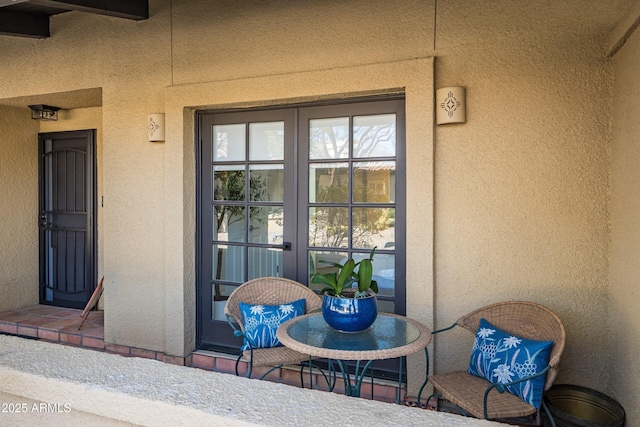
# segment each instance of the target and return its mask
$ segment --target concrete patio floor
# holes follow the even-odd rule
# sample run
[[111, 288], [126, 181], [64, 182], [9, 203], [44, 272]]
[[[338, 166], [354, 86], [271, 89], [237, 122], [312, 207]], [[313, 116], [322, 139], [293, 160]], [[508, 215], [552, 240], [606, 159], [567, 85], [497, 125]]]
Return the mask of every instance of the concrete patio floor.
[[[0, 334], [0, 404], [6, 407], [7, 412], [0, 411], [0, 425], [129, 425], [162, 426], [170, 425], [261, 426], [295, 427], [308, 426], [429, 426], [476, 427], [502, 424], [439, 412], [313, 390], [169, 364], [154, 360], [95, 351]], [[9, 411], [13, 398], [25, 410], [19, 413]]]

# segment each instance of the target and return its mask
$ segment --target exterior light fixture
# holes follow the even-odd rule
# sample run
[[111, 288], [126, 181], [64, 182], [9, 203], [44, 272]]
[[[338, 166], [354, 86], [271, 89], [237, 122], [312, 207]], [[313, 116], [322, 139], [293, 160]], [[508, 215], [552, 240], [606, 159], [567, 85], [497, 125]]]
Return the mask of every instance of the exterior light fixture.
[[466, 112], [465, 87], [445, 87], [437, 90], [436, 93], [436, 123], [439, 125], [443, 124], [466, 123]]
[[60, 107], [51, 106], [42, 104], [35, 105], [28, 105], [32, 112], [31, 118], [35, 120], [56, 121], [58, 120], [58, 115], [57, 113]]
[[165, 140], [165, 115], [161, 113], [157, 113], [155, 114], [150, 114], [148, 117], [148, 140], [152, 142], [159, 142]]

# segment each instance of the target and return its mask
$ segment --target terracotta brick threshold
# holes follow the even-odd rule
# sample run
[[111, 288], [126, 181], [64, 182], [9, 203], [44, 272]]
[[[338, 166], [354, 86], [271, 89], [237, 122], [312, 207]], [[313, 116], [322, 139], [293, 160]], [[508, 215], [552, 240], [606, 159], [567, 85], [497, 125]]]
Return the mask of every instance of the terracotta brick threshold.
[[[158, 360], [167, 363], [224, 373], [235, 374], [235, 357], [206, 351], [197, 351], [185, 357], [170, 356], [162, 352], [106, 343], [104, 341], [104, 311], [91, 311], [83, 322], [81, 315], [82, 310], [56, 307], [44, 305], [36, 305], [0, 313], [0, 333], [20, 336], [26, 338], [41, 339], [46, 341], [123, 355], [130, 357], [139, 357]], [[395, 384], [376, 381], [372, 386], [370, 381], [362, 385], [362, 397], [387, 402], [396, 402], [397, 388]], [[265, 378], [271, 381], [300, 387], [300, 370], [286, 368], [274, 371]], [[312, 377], [314, 389], [328, 390], [327, 384], [319, 373], [314, 371]], [[341, 385], [342, 381], [339, 377], [333, 392], [344, 393], [344, 389]], [[309, 387], [309, 371], [304, 369], [304, 387]], [[258, 377], [267, 370], [255, 368], [251, 377]], [[248, 371], [245, 363], [241, 362], [239, 366], [240, 376]], [[405, 399], [404, 389], [400, 398]]]

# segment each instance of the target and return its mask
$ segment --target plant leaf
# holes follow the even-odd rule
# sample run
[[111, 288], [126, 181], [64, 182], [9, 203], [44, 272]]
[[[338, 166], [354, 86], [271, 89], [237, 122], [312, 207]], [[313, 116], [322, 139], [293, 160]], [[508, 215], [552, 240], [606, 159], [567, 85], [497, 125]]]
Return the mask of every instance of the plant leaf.
[[327, 285], [333, 289], [337, 287], [336, 275], [335, 271], [330, 273], [324, 273], [326, 274], [317, 273], [312, 276], [312, 282], [315, 283], [323, 284]]
[[377, 281], [373, 280], [372, 279], [370, 286], [371, 290], [375, 293], [377, 294], [378, 292], [378, 286]]
[[337, 280], [338, 286], [343, 287], [347, 280], [352, 274], [356, 264], [354, 260], [350, 258], [345, 263], [340, 272]]
[[363, 292], [370, 288], [372, 280], [372, 264], [371, 259], [364, 259], [359, 263], [358, 276], [358, 288], [360, 292]]

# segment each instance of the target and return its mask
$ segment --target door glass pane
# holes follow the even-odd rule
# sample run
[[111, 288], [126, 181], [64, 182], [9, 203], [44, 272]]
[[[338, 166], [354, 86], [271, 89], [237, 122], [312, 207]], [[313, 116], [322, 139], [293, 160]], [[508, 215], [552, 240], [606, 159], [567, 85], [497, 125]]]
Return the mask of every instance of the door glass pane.
[[395, 114], [382, 114], [384, 115], [357, 116], [353, 118], [353, 158], [379, 157], [393, 157], [396, 153], [396, 118]]
[[382, 296], [395, 297], [395, 255], [391, 254], [382, 254], [376, 253], [374, 256], [374, 260], [372, 264], [373, 270], [373, 280], [376, 280], [379, 290], [378, 295]]
[[320, 163], [309, 165], [309, 203], [346, 203], [348, 199], [349, 173], [349, 167], [348, 163]]
[[213, 126], [213, 148], [212, 152], [213, 156], [213, 161], [241, 161], [245, 159], [246, 143], [245, 145], [246, 133], [246, 124], [233, 124], [231, 125], [217, 125]]
[[232, 166], [213, 166], [213, 200], [241, 201], [245, 200], [245, 173], [244, 166]]
[[238, 242], [243, 242], [245, 239], [245, 209], [243, 206], [223, 205], [214, 205], [213, 234], [212, 239], [215, 241]]
[[332, 265], [331, 263], [344, 263], [348, 256], [347, 252], [309, 251], [308, 259], [309, 267], [309, 285], [314, 291], [319, 291], [326, 285], [314, 283], [312, 281], [313, 275], [317, 273], [326, 273], [334, 271], [338, 272], [338, 268]]
[[270, 276], [277, 277], [282, 277], [282, 271], [283, 253], [281, 249], [249, 247], [248, 252], [248, 263], [249, 269], [248, 276], [248, 280], [261, 277], [266, 277]]
[[378, 308], [378, 312], [395, 313], [396, 313], [395, 308], [395, 302], [390, 300], [385, 300], [379, 299], [377, 302]]
[[253, 161], [268, 160], [284, 160], [284, 122], [269, 122], [267, 123], [251, 123], [249, 126], [249, 159]]
[[214, 279], [232, 282], [242, 283], [245, 281], [244, 274], [244, 251], [242, 246], [235, 246], [220, 244], [214, 244], [212, 247], [212, 278]]
[[282, 202], [284, 198], [284, 165], [252, 165], [250, 168], [250, 201], [273, 201]]
[[309, 207], [309, 246], [315, 247], [348, 248], [349, 228], [349, 209], [338, 207]]
[[380, 161], [378, 162], [360, 162], [354, 163], [353, 194], [353, 198], [354, 202], [376, 203], [395, 203], [395, 161]]
[[212, 287], [212, 320], [226, 321], [226, 317], [224, 313], [224, 308], [229, 295], [238, 287], [236, 286], [216, 284], [213, 284]]
[[309, 159], [336, 159], [349, 157], [349, 117], [342, 117], [340, 118], [318, 119], [309, 120]]
[[352, 222], [352, 246], [355, 248], [371, 249], [374, 247], [388, 249], [395, 244], [395, 209], [391, 208], [354, 208]]
[[274, 244], [283, 244], [283, 209], [281, 206], [263, 207], [255, 206], [250, 208], [250, 224], [249, 243]]

